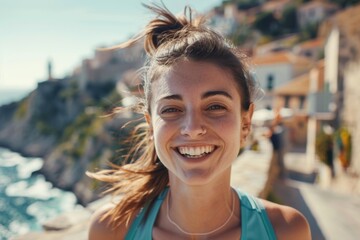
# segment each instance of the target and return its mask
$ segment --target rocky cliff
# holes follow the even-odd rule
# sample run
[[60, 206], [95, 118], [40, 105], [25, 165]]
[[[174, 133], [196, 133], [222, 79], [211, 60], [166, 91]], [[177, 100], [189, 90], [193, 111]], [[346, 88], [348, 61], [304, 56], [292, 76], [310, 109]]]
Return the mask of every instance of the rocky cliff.
[[109, 160], [114, 160], [114, 153], [122, 139], [128, 134], [120, 127], [130, 119], [124, 117], [108, 118], [102, 117], [104, 113], [115, 106], [118, 106], [121, 98], [114, 90], [115, 86], [109, 83], [93, 85], [85, 91], [80, 91], [74, 79], [63, 79], [56, 81], [48, 81], [40, 83], [37, 88], [21, 101], [5, 105], [0, 107], [0, 145], [21, 153], [26, 156], [44, 157], [44, 164], [40, 172], [55, 186], [68, 190], [73, 191], [78, 198], [79, 202], [85, 205], [98, 197], [98, 183], [85, 176], [87, 170], [93, 171], [98, 168], [104, 168]]

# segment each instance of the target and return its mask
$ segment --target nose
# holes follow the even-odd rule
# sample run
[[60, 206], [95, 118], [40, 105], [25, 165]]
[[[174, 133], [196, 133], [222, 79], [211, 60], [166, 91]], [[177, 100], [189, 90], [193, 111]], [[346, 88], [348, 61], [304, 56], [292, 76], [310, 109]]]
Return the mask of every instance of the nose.
[[206, 128], [204, 127], [203, 120], [201, 116], [201, 114], [192, 112], [186, 115], [184, 119], [182, 128], [181, 129], [181, 134], [185, 136], [187, 136], [191, 138], [195, 138], [202, 135], [206, 134]]

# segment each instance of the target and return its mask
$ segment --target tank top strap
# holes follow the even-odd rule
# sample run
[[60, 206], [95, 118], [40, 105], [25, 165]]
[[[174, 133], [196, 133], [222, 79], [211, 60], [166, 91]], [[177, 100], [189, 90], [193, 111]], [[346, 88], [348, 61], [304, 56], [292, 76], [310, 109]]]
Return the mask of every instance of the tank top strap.
[[257, 239], [268, 240], [276, 240], [276, 236], [273, 228], [264, 206], [261, 201], [257, 198], [250, 195], [236, 188], [241, 204], [241, 217], [242, 223], [241, 236], [241, 240]]
[[[125, 238], [125, 240], [138, 240], [136, 239], [151, 240], [152, 238], [152, 232], [155, 221], [160, 208], [166, 196], [169, 189], [167, 186], [151, 205], [148, 203], [141, 209], [139, 213], [136, 217], [131, 225]], [[145, 218], [145, 214], [147, 213], [146, 220]]]
[[[276, 240], [276, 235], [269, 219], [265, 208], [259, 199], [237, 189], [236, 190], [241, 203], [241, 219], [242, 221], [241, 240], [255, 240], [259, 239], [266, 240]], [[151, 240], [153, 227], [160, 208], [166, 196], [169, 189], [165, 188], [163, 192], [159, 196], [151, 205], [148, 202], [141, 210], [131, 225], [125, 238], [125, 240], [133, 240], [138, 239], [147, 240]], [[148, 213], [146, 219], [145, 218], [146, 211]]]

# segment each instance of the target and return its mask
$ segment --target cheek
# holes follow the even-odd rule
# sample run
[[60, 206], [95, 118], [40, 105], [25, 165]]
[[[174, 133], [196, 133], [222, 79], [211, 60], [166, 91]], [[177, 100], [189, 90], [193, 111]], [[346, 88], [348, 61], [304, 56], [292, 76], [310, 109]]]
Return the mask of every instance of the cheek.
[[172, 168], [171, 157], [173, 152], [170, 148], [169, 143], [170, 141], [172, 136], [172, 132], [170, 128], [165, 124], [161, 123], [157, 123], [156, 127], [154, 127], [154, 137], [153, 142], [154, 140], [154, 145], [157, 156], [162, 163], [167, 169], [171, 169]]
[[214, 124], [218, 129], [220, 131], [227, 135], [232, 136], [238, 135], [240, 138], [241, 126], [240, 116], [234, 115], [233, 116], [226, 118], [217, 120]]
[[222, 136], [222, 138], [227, 142], [226, 146], [232, 150], [229, 152], [234, 152], [237, 156], [239, 149], [240, 151], [241, 143], [241, 131], [242, 133], [241, 127], [240, 118], [236, 116], [235, 116], [227, 121], [220, 122], [218, 130]]
[[167, 123], [166, 125], [162, 119], [158, 117], [159, 118], [154, 117], [152, 122], [154, 134], [154, 138], [159, 138], [159, 136], [166, 135], [167, 132], [169, 127]]
[[154, 119], [153, 124], [153, 135], [155, 147], [158, 154], [162, 154], [159, 152], [163, 151], [163, 149], [167, 147], [167, 144], [171, 137], [173, 133], [171, 126], [169, 124], [165, 124], [161, 119]]

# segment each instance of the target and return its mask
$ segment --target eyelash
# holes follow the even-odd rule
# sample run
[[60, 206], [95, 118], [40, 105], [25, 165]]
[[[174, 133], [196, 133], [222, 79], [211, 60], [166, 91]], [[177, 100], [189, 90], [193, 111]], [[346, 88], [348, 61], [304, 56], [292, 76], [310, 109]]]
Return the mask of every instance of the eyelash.
[[211, 111], [216, 110], [214, 111], [219, 110], [223, 110], [227, 109], [223, 106], [218, 104], [213, 104], [215, 105], [211, 105], [205, 110], [210, 110]]
[[166, 108], [161, 111], [161, 114], [168, 113], [180, 112], [180, 110], [176, 108], [172, 107], [168, 107], [170, 108]]

